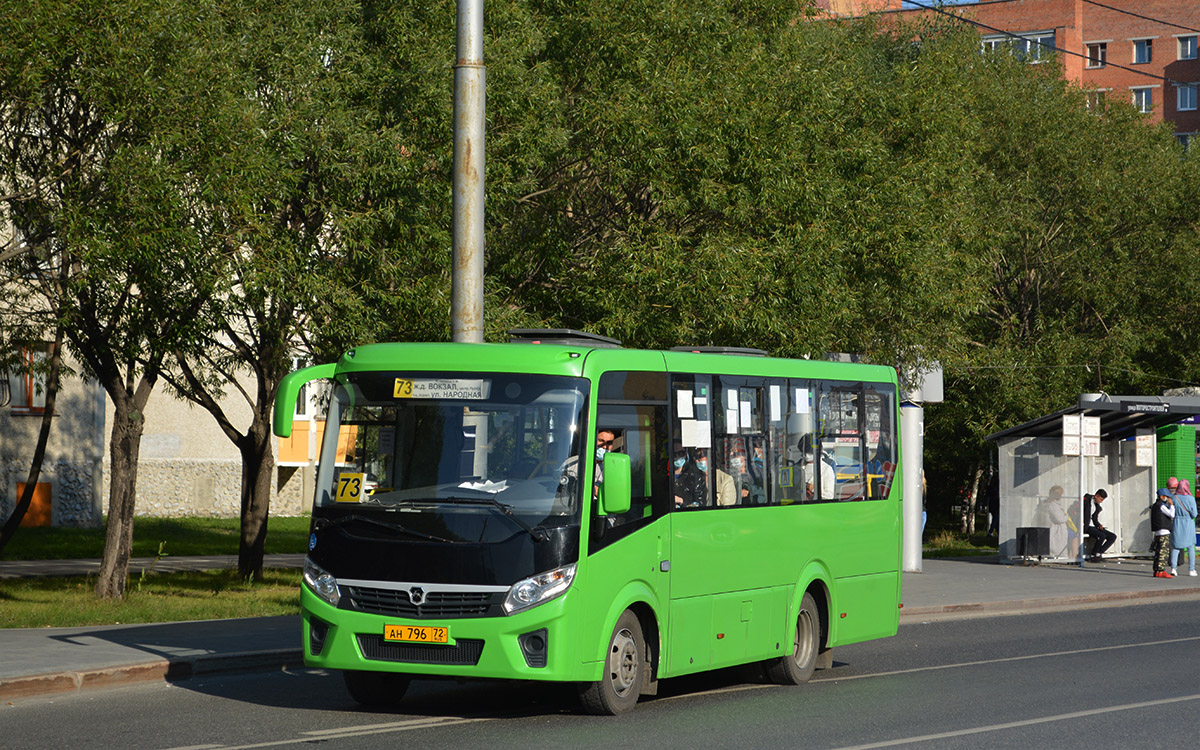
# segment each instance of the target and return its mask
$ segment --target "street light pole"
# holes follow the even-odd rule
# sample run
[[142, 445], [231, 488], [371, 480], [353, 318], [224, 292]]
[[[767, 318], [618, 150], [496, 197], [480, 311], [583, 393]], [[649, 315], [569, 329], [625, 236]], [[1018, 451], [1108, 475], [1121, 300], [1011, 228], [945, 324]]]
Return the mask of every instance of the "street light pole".
[[486, 77], [483, 59], [483, 0], [457, 0], [457, 42], [454, 87], [453, 231], [452, 286], [452, 340], [456, 342], [481, 343], [483, 339], [484, 201], [484, 134]]

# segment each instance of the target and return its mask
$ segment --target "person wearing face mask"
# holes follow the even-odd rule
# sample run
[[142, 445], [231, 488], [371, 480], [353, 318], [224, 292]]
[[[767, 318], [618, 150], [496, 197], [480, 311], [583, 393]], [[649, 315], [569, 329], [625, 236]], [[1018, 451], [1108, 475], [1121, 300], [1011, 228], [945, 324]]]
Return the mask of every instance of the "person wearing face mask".
[[730, 469], [729, 474], [734, 482], [737, 501], [743, 505], [762, 504], [762, 494], [761, 485], [755, 478], [752, 466], [741, 453], [735, 453], [730, 457], [729, 464]]
[[600, 429], [597, 434], [597, 438], [595, 456], [596, 456], [595, 481], [597, 487], [603, 480], [603, 460], [606, 453], [612, 450], [615, 442], [615, 435], [614, 431], [607, 429]]
[[708, 493], [707, 472], [707, 456], [706, 451], [702, 459], [699, 454], [693, 462], [687, 450], [677, 443], [673, 452], [673, 464], [674, 500], [676, 507], [686, 508], [701, 507], [707, 504]]

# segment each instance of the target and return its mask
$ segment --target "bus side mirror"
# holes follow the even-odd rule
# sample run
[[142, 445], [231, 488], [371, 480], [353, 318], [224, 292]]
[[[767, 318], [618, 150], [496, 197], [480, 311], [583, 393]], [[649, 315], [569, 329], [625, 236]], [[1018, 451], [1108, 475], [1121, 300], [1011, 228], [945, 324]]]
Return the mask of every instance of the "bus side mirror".
[[278, 389], [274, 406], [274, 434], [285, 438], [291, 435], [293, 424], [293, 418], [299, 391], [304, 384], [313, 380], [332, 378], [336, 367], [335, 362], [307, 367], [294, 371], [283, 377]]
[[599, 514], [604, 515], [619, 515], [629, 511], [631, 504], [631, 458], [625, 454], [610, 452], [604, 456], [602, 481], [599, 494]]

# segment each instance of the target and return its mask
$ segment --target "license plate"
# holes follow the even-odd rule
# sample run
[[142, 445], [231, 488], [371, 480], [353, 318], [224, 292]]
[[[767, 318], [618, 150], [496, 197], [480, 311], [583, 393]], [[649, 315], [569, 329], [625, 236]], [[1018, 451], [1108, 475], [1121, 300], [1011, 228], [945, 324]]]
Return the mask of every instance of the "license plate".
[[412, 626], [387, 624], [384, 630], [384, 640], [389, 641], [443, 644], [448, 644], [448, 627], [440, 626]]

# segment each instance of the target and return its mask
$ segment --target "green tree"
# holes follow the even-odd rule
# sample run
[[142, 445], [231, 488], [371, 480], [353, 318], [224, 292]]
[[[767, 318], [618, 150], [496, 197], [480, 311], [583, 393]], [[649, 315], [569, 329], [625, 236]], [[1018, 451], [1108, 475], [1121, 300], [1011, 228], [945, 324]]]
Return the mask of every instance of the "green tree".
[[933, 446], [933, 466], [952, 488], [969, 485], [995, 449], [983, 440], [988, 434], [1069, 405], [1081, 391], [1154, 392], [1197, 377], [1193, 358], [1172, 355], [1172, 350], [1193, 351], [1196, 335], [1189, 321], [1196, 309], [1196, 293], [1179, 283], [1197, 263], [1196, 222], [1200, 216], [1194, 159], [1185, 158], [1167, 129], [1148, 126], [1132, 108], [1119, 103], [1100, 113], [1087, 110], [1084, 93], [1060, 78], [1054, 66], [1029, 66], [1006, 55], [965, 55], [962, 70], [971, 85], [959, 87], [972, 119], [975, 184], [967, 196], [979, 218], [967, 251], [981, 261], [980, 287], [985, 293], [983, 310], [967, 322], [968, 348], [946, 361], [950, 402], [930, 408], [927, 446]]
[[0, 49], [0, 112], [4, 119], [3, 167], [7, 212], [23, 252], [10, 259], [10, 270], [26, 278], [56, 316], [76, 361], [103, 386], [116, 411], [110, 441], [111, 469], [106, 547], [95, 591], [102, 597], [123, 596], [132, 534], [138, 455], [145, 406], [169, 354], [187, 347], [205, 323], [199, 313], [217, 285], [223, 259], [204, 253], [206, 235], [224, 226], [199, 209], [199, 197], [231, 178], [218, 169], [223, 137], [233, 126], [215, 116], [221, 102], [200, 86], [203, 71], [222, 66], [222, 49], [205, 43], [208, 19], [191, 4], [155, 3], [25, 2], [0, 5], [10, 22]]

